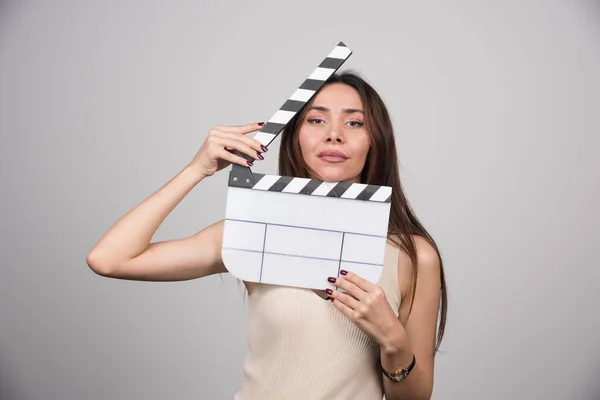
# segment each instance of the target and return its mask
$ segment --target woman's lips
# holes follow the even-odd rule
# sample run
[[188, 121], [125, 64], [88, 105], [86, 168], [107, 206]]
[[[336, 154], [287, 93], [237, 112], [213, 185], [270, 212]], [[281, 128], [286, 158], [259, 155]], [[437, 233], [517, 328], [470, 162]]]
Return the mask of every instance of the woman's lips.
[[337, 151], [325, 151], [318, 154], [319, 158], [325, 161], [335, 163], [339, 163], [344, 161], [348, 158], [347, 157], [344, 153]]

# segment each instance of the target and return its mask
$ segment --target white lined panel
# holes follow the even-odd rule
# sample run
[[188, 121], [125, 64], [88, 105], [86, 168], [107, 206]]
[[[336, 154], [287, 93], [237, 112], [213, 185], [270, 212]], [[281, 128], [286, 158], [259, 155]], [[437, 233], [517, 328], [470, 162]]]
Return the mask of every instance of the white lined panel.
[[310, 99], [316, 92], [312, 90], [302, 89], [298, 88], [292, 95], [289, 99], [299, 101], [308, 102]]
[[377, 202], [300, 194], [295, 194], [232, 187], [228, 187], [227, 200], [225, 214], [226, 218], [323, 229], [355, 233], [375, 235], [386, 237], [389, 218], [390, 203]]
[[224, 223], [224, 230], [228, 232], [223, 237], [222, 247], [243, 250], [249, 250], [262, 252], [264, 243], [265, 229], [265, 224], [240, 221], [236, 221], [226, 220]]
[[381, 186], [372, 196], [370, 199], [372, 201], [379, 201], [383, 202], [384, 201], [390, 196], [392, 191], [391, 187], [383, 186]]
[[308, 78], [309, 79], [319, 80], [324, 81], [328, 79], [333, 73], [336, 70], [328, 68], [317, 67], [311, 74]]
[[263, 262], [261, 282], [280, 285], [286, 285], [303, 287], [323, 290], [327, 288], [335, 290], [335, 287], [327, 281], [327, 277], [336, 277], [338, 273], [339, 262], [316, 259], [308, 259], [299, 257], [265, 254]]
[[348, 57], [351, 53], [351, 51], [348, 47], [340, 46], [336, 46], [329, 54], [327, 57], [331, 58], [344, 59]]
[[303, 228], [269, 225], [267, 229], [265, 248], [265, 253], [272, 253], [339, 260], [342, 248], [342, 233]]
[[238, 250], [222, 249], [222, 256], [224, 264], [229, 272], [237, 278], [242, 280], [246, 280], [252, 282], [259, 282], [262, 260], [262, 253], [258, 252], [253, 252]]
[[384, 253], [386, 242], [386, 238], [382, 237], [365, 236], [350, 234], [345, 234], [344, 239], [342, 255], [342, 260], [346, 261], [373, 264], [383, 264], [384, 258]]
[[271, 118], [268, 122], [283, 124], [287, 124], [292, 117], [298, 113], [292, 111], [278, 110]]

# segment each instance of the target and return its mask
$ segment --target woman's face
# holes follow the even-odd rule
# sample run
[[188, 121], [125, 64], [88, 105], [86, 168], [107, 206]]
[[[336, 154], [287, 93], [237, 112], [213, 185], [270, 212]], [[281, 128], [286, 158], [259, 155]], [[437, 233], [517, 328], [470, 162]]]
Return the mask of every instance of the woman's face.
[[354, 88], [344, 84], [335, 83], [326, 86], [315, 97], [312, 105], [301, 122], [299, 133], [299, 142], [303, 157], [309, 168], [317, 174], [317, 178], [327, 182], [359, 182], [361, 173], [370, 147], [369, 137], [364, 124], [365, 120], [362, 103], [359, 95]]

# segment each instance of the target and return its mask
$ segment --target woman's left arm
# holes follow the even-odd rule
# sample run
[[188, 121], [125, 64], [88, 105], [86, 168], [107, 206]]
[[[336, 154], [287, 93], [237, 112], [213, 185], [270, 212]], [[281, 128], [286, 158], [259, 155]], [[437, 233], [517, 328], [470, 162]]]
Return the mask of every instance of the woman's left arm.
[[[366, 333], [372, 337], [380, 346], [381, 364], [386, 371], [391, 372], [397, 368], [407, 368], [415, 357], [416, 363], [408, 376], [400, 382], [393, 381], [382, 375], [385, 396], [387, 400], [430, 400], [433, 391], [436, 325], [439, 311], [440, 293], [440, 267], [438, 255], [425, 241], [416, 240], [418, 255], [418, 272], [414, 298], [410, 314], [407, 318], [410, 296], [407, 294], [397, 317], [387, 301], [385, 294], [381, 288], [350, 272], [340, 277], [332, 284], [348, 292], [333, 291], [329, 294], [334, 305], [343, 312]], [[412, 267], [410, 259], [401, 251], [398, 263], [399, 278], [404, 287], [407, 275], [410, 279]]]

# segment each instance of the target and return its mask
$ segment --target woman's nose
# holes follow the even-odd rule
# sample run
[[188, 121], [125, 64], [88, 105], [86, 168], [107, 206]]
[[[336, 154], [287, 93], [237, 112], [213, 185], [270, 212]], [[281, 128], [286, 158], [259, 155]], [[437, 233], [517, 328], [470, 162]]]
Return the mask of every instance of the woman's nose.
[[335, 141], [339, 143], [343, 142], [343, 136], [341, 131], [341, 127], [337, 125], [332, 125], [328, 132], [327, 133], [327, 141]]

